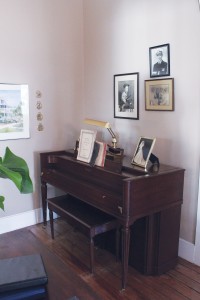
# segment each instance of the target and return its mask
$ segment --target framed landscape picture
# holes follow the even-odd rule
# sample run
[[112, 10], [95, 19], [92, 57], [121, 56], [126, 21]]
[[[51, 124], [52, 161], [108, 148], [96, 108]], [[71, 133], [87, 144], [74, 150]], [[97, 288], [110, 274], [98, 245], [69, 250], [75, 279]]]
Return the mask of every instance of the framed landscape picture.
[[114, 117], [117, 118], [134, 119], [138, 120], [139, 118], [139, 73], [130, 73], [128, 74], [122, 74], [114, 75]]
[[6, 84], [2, 83], [0, 86], [0, 140], [16, 139], [25, 138], [30, 138], [29, 125], [29, 90], [27, 84]]

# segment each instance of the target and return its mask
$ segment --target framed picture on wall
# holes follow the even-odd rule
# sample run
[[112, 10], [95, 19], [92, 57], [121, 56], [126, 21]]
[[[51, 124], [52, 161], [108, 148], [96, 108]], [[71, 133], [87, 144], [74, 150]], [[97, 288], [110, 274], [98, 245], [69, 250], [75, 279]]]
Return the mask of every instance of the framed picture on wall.
[[147, 165], [151, 154], [156, 140], [156, 138], [140, 137], [132, 160], [132, 164], [139, 166], [143, 168], [146, 168]]
[[172, 78], [168, 78], [166, 79], [146, 80], [145, 83], [145, 110], [154, 111], [173, 111], [174, 109], [174, 79]]
[[29, 90], [27, 84], [7, 84], [1, 83], [0, 86], [0, 140], [2, 140], [28, 138], [30, 137], [29, 126]]
[[139, 73], [137, 72], [138, 73], [120, 74], [114, 75], [114, 117], [117, 118], [134, 119], [138, 120], [139, 118]]
[[155, 77], [170, 76], [170, 45], [168, 44], [164, 44], [162, 45], [151, 47], [149, 49], [149, 53], [150, 71], [150, 78]]

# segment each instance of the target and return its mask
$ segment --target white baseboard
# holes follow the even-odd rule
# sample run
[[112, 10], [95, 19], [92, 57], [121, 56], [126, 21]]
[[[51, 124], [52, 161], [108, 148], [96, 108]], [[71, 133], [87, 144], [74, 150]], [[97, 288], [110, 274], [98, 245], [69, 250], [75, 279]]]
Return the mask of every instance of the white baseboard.
[[40, 208], [38, 209], [37, 209], [21, 213], [5, 217], [0, 218], [0, 234], [12, 231], [29, 226], [39, 223], [41, 223], [43, 220], [42, 213], [42, 209]]
[[[0, 234], [15, 230], [29, 226], [34, 225], [38, 223], [43, 223], [42, 208], [41, 208], [10, 216], [0, 218]], [[184, 240], [180, 238], [179, 241], [179, 248], [178, 255], [184, 259], [185, 259], [193, 263], [195, 263], [194, 258], [195, 249], [195, 245]], [[48, 212], [47, 215], [47, 220], [49, 220], [48, 216]], [[57, 217], [56, 213], [53, 217]]]
[[179, 249], [178, 253], [179, 257], [183, 258], [184, 259], [193, 263], [195, 263], [194, 255], [195, 251], [195, 245], [180, 238], [179, 241]]

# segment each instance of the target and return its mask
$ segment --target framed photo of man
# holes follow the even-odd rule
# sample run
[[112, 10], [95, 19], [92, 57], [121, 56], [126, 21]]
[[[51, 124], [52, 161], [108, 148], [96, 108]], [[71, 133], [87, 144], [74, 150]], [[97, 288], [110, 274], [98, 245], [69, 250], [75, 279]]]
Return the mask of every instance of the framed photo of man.
[[162, 45], [151, 47], [149, 49], [149, 53], [150, 71], [150, 78], [155, 77], [170, 76], [170, 45], [168, 44], [164, 44]]
[[131, 73], [127, 74], [120, 74], [114, 75], [114, 117], [116, 118], [135, 119], [139, 120], [139, 73]]

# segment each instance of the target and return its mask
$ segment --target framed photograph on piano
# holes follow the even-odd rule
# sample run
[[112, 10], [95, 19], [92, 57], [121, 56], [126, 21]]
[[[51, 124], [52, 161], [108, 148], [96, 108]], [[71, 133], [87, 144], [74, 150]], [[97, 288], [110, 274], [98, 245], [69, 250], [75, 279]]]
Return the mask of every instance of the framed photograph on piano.
[[80, 134], [80, 138], [78, 151], [77, 160], [79, 160], [85, 162], [90, 163], [92, 157], [94, 146], [95, 141], [96, 137], [96, 131], [82, 129]]
[[156, 140], [156, 138], [140, 137], [139, 141], [136, 148], [132, 161], [132, 165], [133, 164], [146, 169], [146, 167], [147, 165], [151, 154]]

